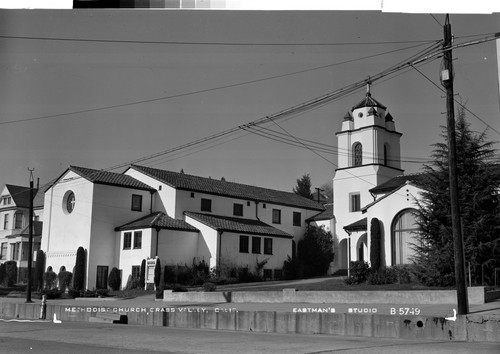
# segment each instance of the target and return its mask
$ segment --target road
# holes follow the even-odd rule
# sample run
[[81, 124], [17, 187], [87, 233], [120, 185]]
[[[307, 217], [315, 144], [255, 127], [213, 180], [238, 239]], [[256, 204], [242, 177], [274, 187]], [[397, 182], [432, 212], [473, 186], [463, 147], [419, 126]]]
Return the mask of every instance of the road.
[[56, 323], [48, 322], [7, 322], [3, 319], [0, 323], [0, 353], [70, 353], [74, 354], [89, 353], [104, 353], [108, 354], [123, 353], [127, 354], [136, 353], [255, 353], [368, 353], [372, 354], [383, 353], [451, 353], [455, 354], [466, 353], [500, 353], [500, 343], [476, 343], [421, 340], [415, 341], [380, 338], [342, 337], [315, 335], [302, 335], [202, 330], [93, 323], [75, 322]]

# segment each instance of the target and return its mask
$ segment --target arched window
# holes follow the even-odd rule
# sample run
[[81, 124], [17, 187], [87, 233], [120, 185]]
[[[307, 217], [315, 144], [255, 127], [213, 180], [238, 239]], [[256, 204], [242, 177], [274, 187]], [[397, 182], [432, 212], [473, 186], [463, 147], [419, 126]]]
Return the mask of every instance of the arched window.
[[416, 253], [413, 246], [418, 243], [417, 233], [419, 229], [418, 225], [416, 222], [416, 210], [412, 209], [406, 209], [399, 213], [394, 219], [391, 230], [391, 251], [392, 265], [401, 264], [407, 264], [411, 262]]
[[358, 142], [353, 145], [353, 166], [361, 166], [362, 164], [362, 147], [361, 143]]

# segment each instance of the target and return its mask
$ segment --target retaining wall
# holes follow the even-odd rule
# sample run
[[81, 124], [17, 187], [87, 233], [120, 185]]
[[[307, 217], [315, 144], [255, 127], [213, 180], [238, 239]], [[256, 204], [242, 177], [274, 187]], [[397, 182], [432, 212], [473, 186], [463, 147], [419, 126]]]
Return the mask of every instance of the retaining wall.
[[[333, 303], [358, 304], [455, 304], [457, 300], [456, 290], [394, 291], [297, 291], [294, 289], [284, 289], [281, 291], [213, 292], [172, 292], [172, 290], [165, 290], [163, 301], [168, 302], [201, 303], [301, 303]], [[468, 300], [470, 305], [479, 305], [485, 303], [485, 291], [484, 287], [468, 287]]]
[[[305, 334], [398, 338], [403, 339], [428, 339], [461, 341], [500, 342], [500, 315], [476, 315], [458, 316], [456, 321], [448, 321], [443, 318], [418, 316], [405, 316], [320, 313], [283, 313], [260, 311], [224, 311], [206, 310], [180, 311], [169, 308], [158, 308], [153, 311], [145, 311], [141, 308], [130, 308], [123, 313], [127, 316], [127, 324], [184, 328], [213, 329], [278, 333]], [[51, 321], [55, 313], [58, 320], [64, 321], [88, 321], [99, 316], [101, 307], [74, 307], [66, 305], [47, 305], [46, 318]], [[40, 314], [40, 304], [0, 303], [0, 316], [23, 319], [38, 319]]]

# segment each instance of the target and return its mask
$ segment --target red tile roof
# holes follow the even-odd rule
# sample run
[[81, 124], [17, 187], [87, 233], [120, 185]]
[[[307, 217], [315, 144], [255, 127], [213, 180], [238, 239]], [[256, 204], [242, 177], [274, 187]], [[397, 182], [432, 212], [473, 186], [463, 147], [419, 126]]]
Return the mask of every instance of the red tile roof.
[[344, 230], [349, 231], [366, 231], [367, 229], [367, 218], [363, 218], [355, 222], [344, 227]]
[[259, 187], [224, 181], [208, 178], [162, 170], [132, 164], [132, 168], [171, 186], [177, 189], [202, 192], [204, 193], [256, 201], [322, 211], [324, 209], [323, 205], [313, 200], [298, 195], [292, 192], [286, 192]]
[[166, 229], [184, 231], [199, 232], [199, 230], [185, 222], [184, 220], [176, 219], [170, 217], [162, 212], [156, 212], [131, 222], [115, 228], [115, 231], [122, 231], [136, 229], [154, 228], [157, 229]]
[[144, 190], [155, 191], [155, 189], [148, 185], [130, 176], [124, 174], [106, 171], [102, 170], [98, 170], [81, 167], [74, 166], [70, 166], [69, 169], [77, 174], [93, 183], [100, 184]]
[[247, 234], [251, 234], [287, 238], [293, 238], [293, 236], [285, 232], [267, 224], [259, 220], [238, 218], [191, 212], [187, 211], [184, 214], [218, 231], [222, 231]]

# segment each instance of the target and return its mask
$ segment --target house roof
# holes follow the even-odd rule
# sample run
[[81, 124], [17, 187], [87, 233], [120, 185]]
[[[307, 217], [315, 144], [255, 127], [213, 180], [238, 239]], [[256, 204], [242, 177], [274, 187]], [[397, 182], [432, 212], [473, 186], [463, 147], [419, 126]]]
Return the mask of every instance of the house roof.
[[320, 213], [314, 216], [307, 219], [306, 218], [306, 222], [317, 221], [326, 220], [330, 220], [334, 218], [333, 208], [333, 204], [328, 204], [324, 206], [326, 209]]
[[293, 236], [285, 232], [267, 224], [259, 220], [238, 218], [191, 212], [187, 211], [184, 214], [220, 232], [224, 231], [228, 232], [259, 235], [270, 236], [285, 238], [293, 238]]
[[162, 170], [136, 165], [132, 165], [131, 167], [172, 187], [177, 189], [201, 192], [211, 194], [230, 197], [271, 203], [289, 206], [322, 211], [324, 208], [322, 204], [315, 201], [298, 195], [292, 192], [287, 192], [269, 189], [237, 183], [225, 181]]
[[120, 173], [111, 172], [102, 170], [98, 170], [87, 168], [75, 166], [69, 166], [69, 168], [56, 180], [52, 183], [48, 185], [45, 190], [49, 188], [61, 178], [67, 171], [71, 171], [75, 173], [93, 183], [121, 187], [143, 190], [151, 191], [155, 191], [155, 189], [148, 185], [130, 176]]
[[395, 190], [399, 188], [408, 182], [409, 182], [417, 186], [424, 186], [424, 184], [428, 178], [425, 173], [416, 173], [414, 174], [404, 175], [400, 175], [393, 178], [369, 190], [373, 194], [379, 194], [388, 193]]
[[379, 107], [383, 109], [386, 109], [386, 106], [383, 105], [372, 97], [371, 98], [371, 93], [368, 92], [363, 100], [362, 100], [351, 109], [353, 110], [364, 107]]
[[[4, 186], [6, 186], [13, 201], [17, 208], [18, 207], [29, 208], [30, 204], [30, 189], [29, 187], [21, 186], [7, 184]], [[35, 196], [38, 190], [34, 188], [34, 194]]]
[[115, 231], [122, 231], [136, 229], [144, 229], [149, 228], [174, 230], [195, 232], [199, 232], [199, 230], [183, 220], [177, 219], [172, 218], [162, 212], [155, 212], [131, 222], [115, 228]]
[[367, 219], [366, 217], [364, 218], [359, 220], [355, 222], [344, 227], [344, 230], [349, 231], [366, 231], [367, 229]]

